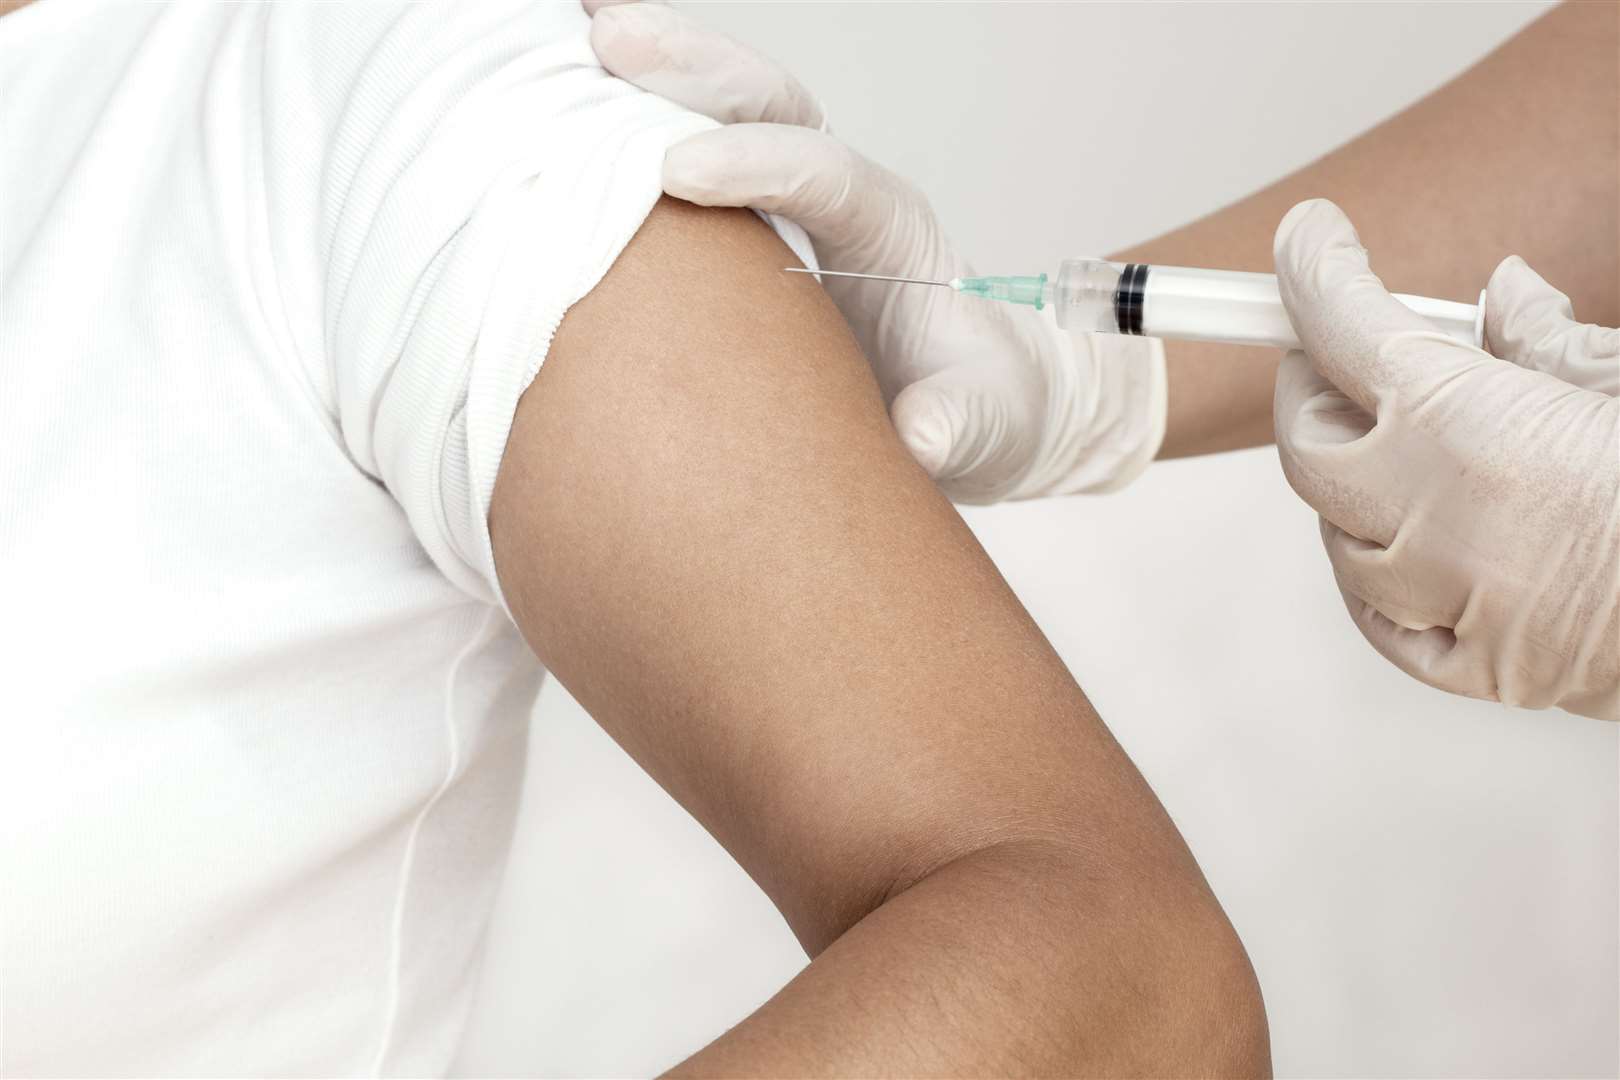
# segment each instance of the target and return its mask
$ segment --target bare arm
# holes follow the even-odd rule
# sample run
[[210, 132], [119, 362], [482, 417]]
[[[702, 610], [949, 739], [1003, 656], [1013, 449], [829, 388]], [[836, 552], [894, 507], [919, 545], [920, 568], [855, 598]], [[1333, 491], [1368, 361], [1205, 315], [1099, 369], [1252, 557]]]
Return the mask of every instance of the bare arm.
[[[1410, 108], [1311, 165], [1226, 209], [1116, 256], [1122, 260], [1271, 271], [1272, 232], [1291, 205], [1309, 197], [1330, 197], [1353, 219], [1385, 282], [1399, 291], [1472, 301], [1503, 257], [1518, 253], [1572, 298], [1578, 317], [1609, 326], [1620, 322], [1620, 4], [1588, 0], [1564, 5], [1536, 21], [1474, 67]], [[1279, 358], [1274, 352], [1174, 341], [1168, 344], [1169, 416], [1161, 457], [1174, 457], [1263, 444], [1272, 440], [1272, 390]]]
[[837, 312], [814, 282], [779, 273], [788, 251], [749, 214], [662, 203], [604, 281], [567, 315], [538, 379], [522, 400], [495, 492], [491, 521], [499, 575], [515, 616], [538, 655], [614, 738], [724, 844], [778, 905], [814, 963], [752, 1016], [686, 1064], [693, 1074], [1258, 1073], [1269, 1067], [1263, 1012], [1247, 959], [1175, 828], [962, 522], [896, 440], [867, 366]]

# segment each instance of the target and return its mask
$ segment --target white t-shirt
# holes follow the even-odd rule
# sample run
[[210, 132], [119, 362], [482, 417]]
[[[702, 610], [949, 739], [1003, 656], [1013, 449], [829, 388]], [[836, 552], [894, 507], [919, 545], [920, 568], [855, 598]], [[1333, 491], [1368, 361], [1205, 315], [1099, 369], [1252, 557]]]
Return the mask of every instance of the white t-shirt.
[[521, 786], [527, 717], [543, 678], [499, 598], [485, 518], [513, 412], [566, 308], [596, 283], [656, 201], [663, 150], [712, 123], [610, 78], [596, 65], [576, 0], [495, 0], [473, 4], [92, 4], [43, 0], [0, 18], [0, 831], [1, 1070], [6, 1074], [435, 1074], [447, 1066], [462, 1026]]

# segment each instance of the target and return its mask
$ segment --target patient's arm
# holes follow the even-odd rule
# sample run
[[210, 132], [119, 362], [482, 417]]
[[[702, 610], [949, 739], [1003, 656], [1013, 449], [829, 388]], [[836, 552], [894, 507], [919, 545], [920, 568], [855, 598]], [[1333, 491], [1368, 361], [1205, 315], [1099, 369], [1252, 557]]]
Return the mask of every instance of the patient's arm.
[[867, 367], [837, 312], [812, 280], [779, 272], [793, 257], [752, 214], [698, 209], [663, 201], [600, 285], [568, 313], [515, 420], [490, 515], [499, 579], [533, 649], [608, 732], [724, 844], [778, 905], [814, 962], [756, 1013], [686, 1064], [693, 1073], [923, 1074], [1263, 1072], [1269, 1060], [1262, 1008], [1245, 955], [1173, 825], [965, 526], [897, 442]]

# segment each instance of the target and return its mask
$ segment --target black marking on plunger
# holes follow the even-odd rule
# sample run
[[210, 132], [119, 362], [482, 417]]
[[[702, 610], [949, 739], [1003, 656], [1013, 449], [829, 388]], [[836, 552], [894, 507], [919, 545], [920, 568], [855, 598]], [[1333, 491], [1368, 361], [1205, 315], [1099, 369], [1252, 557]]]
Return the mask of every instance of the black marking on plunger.
[[1145, 289], [1145, 283], [1149, 268], [1147, 264], [1133, 264], [1125, 265], [1116, 289], [1114, 301], [1116, 324], [1120, 333], [1140, 335], [1142, 330]]

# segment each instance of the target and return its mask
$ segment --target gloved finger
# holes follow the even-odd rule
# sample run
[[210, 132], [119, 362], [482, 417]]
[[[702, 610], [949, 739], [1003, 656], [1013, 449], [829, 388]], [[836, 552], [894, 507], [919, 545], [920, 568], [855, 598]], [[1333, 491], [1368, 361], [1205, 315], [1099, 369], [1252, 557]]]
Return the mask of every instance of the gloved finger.
[[1442, 625], [1420, 630], [1406, 628], [1391, 620], [1366, 601], [1344, 592], [1344, 600], [1354, 623], [1377, 652], [1405, 673], [1432, 687], [1458, 695], [1488, 700], [1499, 700], [1497, 688], [1489, 670], [1461, 646], [1452, 630]]
[[1388, 620], [1405, 629], [1419, 631], [1440, 627], [1454, 630], [1467, 602], [1467, 592], [1453, 590], [1447, 574], [1413, 573], [1401, 548], [1405, 538], [1398, 535], [1390, 547], [1360, 539], [1322, 518], [1320, 527], [1323, 543], [1341, 591], [1365, 602]]
[[[817, 243], [848, 251], [894, 230], [895, 208], [904, 205], [927, 207], [920, 195], [902, 190], [905, 182], [860, 155], [832, 136], [809, 128], [775, 124], [735, 124], [690, 137], [667, 150], [662, 175], [663, 189], [673, 196], [705, 206], [744, 206], [783, 215], [801, 224]], [[875, 272], [899, 272], [903, 267], [872, 267]]]
[[824, 128], [824, 113], [818, 101], [783, 68], [739, 42], [661, 4], [636, 3], [605, 7], [594, 14], [590, 41], [602, 65], [615, 76], [726, 124], [765, 122]]
[[1569, 297], [1549, 284], [1519, 256], [1510, 256], [1495, 269], [1486, 291], [1485, 330], [1487, 348], [1498, 357], [1524, 367], [1548, 373], [1574, 385], [1613, 396], [1620, 396], [1620, 329], [1576, 322]]
[[[1426, 386], [1446, 377], [1442, 357], [1455, 354], [1460, 361], [1476, 351], [1441, 335], [1430, 323], [1392, 297], [1372, 271], [1353, 225], [1338, 207], [1325, 199], [1312, 199], [1294, 206], [1278, 226], [1274, 242], [1274, 257], [1282, 299], [1304, 349], [1318, 370], [1366, 411], [1376, 414], [1380, 403], [1416, 384]], [[1408, 345], [1419, 346], [1418, 356]]]
[[965, 503], [992, 503], [1012, 495], [1022, 466], [1031, 457], [1030, 428], [1004, 393], [992, 385], [973, 379], [971, 374], [948, 369], [906, 386], [896, 395], [890, 410], [896, 431], [911, 454], [953, 501]]
[[1274, 427], [1280, 463], [1291, 488], [1322, 517], [1354, 536], [1382, 545], [1393, 542], [1399, 522], [1400, 491], [1373, 492], [1363, 486], [1368, 476], [1400, 483], [1401, 471], [1367, 467], [1369, 461], [1385, 453], [1373, 417], [1317, 372], [1303, 352], [1289, 352], [1279, 366], [1274, 395]]

